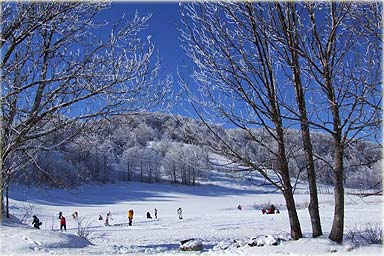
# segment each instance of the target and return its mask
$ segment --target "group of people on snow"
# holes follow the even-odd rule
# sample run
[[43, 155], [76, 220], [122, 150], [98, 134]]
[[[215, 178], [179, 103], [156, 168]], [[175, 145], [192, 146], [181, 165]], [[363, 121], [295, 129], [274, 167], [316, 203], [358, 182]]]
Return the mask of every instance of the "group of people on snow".
[[[62, 231], [66, 231], [66, 218], [64, 217], [62, 212], [60, 211], [58, 214], [58, 218], [60, 221], [60, 230]], [[40, 227], [42, 223], [36, 215], [34, 215], [32, 224], [34, 228], [40, 229]], [[110, 224], [110, 220], [114, 220], [112, 218], [112, 212], [108, 211], [105, 218], [104, 224], [105, 226], [109, 226]], [[133, 221], [134, 212], [133, 208], [128, 211], [128, 225], [131, 226]], [[181, 206], [177, 210], [178, 217], [179, 219], [183, 219]], [[72, 216], [74, 220], [78, 220], [79, 216], [77, 211], [75, 211], [72, 215]], [[158, 211], [155, 207], [154, 212], [154, 218], [157, 219], [158, 217]], [[150, 212], [147, 212], [146, 215], [147, 219], [152, 219]], [[100, 220], [104, 220], [103, 216], [99, 215], [98, 219]]]
[[[111, 211], [108, 211], [105, 218], [104, 224], [105, 226], [109, 226], [110, 224], [110, 220], [113, 220]], [[134, 210], [132, 209], [131, 208], [128, 212], [128, 225], [131, 226], [132, 226], [133, 219], [134, 215]], [[155, 207], [154, 212], [154, 216], [156, 220], [158, 216], [158, 211]], [[150, 212], [147, 212], [146, 214], [146, 218], [148, 219], [152, 219]], [[101, 220], [103, 220], [104, 219], [102, 215], [99, 215], [98, 219]]]
[[280, 213], [279, 209], [278, 209], [272, 204], [271, 206], [265, 209], [264, 207], [262, 210], [262, 214], [278, 214]]
[[[58, 217], [60, 225], [60, 230], [63, 231], [63, 230], [66, 231], [66, 218], [64, 217], [62, 212], [61, 211], [58, 213]], [[36, 215], [33, 215], [33, 219], [32, 224], [34, 228], [39, 229], [42, 224], [42, 223]], [[78, 218], [78, 213], [76, 210], [72, 215], [73, 219], [77, 220]]]

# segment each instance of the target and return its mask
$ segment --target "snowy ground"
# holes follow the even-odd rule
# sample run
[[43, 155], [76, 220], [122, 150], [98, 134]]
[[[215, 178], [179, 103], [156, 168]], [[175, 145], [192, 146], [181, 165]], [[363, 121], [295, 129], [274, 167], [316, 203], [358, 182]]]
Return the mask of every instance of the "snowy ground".
[[[308, 194], [300, 193], [295, 197], [302, 228], [305, 238], [298, 241], [284, 241], [276, 246], [251, 247], [246, 244], [251, 238], [268, 235], [288, 239], [289, 223], [282, 196], [265, 187], [256, 189], [243, 183], [235, 183], [222, 179], [213, 185], [204, 185], [193, 187], [162, 184], [124, 183], [101, 185], [88, 185], [72, 190], [43, 190], [29, 189], [19, 186], [13, 188], [10, 193], [11, 213], [24, 223], [7, 222], [1, 227], [1, 255], [47, 255], [51, 254], [64, 255], [108, 255], [123, 254], [140, 255], [144, 254], [169, 255], [341, 255], [382, 255], [384, 246], [378, 245], [357, 247], [352, 245], [347, 241], [342, 245], [337, 245], [327, 239], [332, 223], [333, 215], [333, 196], [328, 194], [320, 194], [320, 212], [325, 236], [312, 240], [309, 215], [306, 206], [309, 200]], [[363, 198], [347, 195], [345, 209], [345, 232], [369, 224], [382, 226], [383, 222], [382, 208], [383, 204], [382, 196]], [[204, 246], [203, 252], [180, 252], [179, 241], [190, 238], [200, 239]], [[75, 211], [79, 212], [79, 218], [84, 218], [83, 222], [90, 226], [90, 243], [77, 236], [77, 223], [70, 215]], [[263, 215], [259, 209], [271, 202], [280, 208], [281, 215]], [[62, 211], [67, 220], [67, 232], [59, 232], [58, 211]], [[112, 211], [111, 226], [105, 226], [98, 219], [99, 213], [105, 217], [107, 211]], [[32, 229], [30, 224], [33, 214], [37, 215], [43, 223], [41, 230]], [[128, 226], [127, 211], [132, 208], [135, 212], [133, 226]], [[146, 219], [145, 215], [148, 210], [153, 217], [154, 208], [158, 208], [158, 219]], [[179, 221], [176, 211], [180, 206], [183, 210], [184, 219]], [[238, 204], [243, 205], [241, 211], [236, 208]], [[233, 245], [235, 239], [238, 246]]]

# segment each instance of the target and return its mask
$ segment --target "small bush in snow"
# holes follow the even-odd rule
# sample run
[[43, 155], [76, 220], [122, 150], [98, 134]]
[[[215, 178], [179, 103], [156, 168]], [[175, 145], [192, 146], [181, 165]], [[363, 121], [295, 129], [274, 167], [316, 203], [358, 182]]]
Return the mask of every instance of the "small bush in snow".
[[93, 233], [91, 229], [91, 223], [88, 219], [86, 222], [85, 218], [82, 218], [78, 220], [78, 229], [77, 233], [79, 237], [83, 238], [89, 241], [89, 239], [92, 233]]
[[31, 219], [32, 214], [31, 214], [34, 210], [31, 204], [29, 202], [29, 205], [27, 206], [22, 207], [22, 209], [24, 212], [23, 216], [21, 216], [20, 221], [21, 223], [28, 222], [29, 222], [30, 217]]
[[378, 224], [371, 224], [369, 223], [362, 227], [355, 227], [355, 228], [351, 230], [345, 235], [346, 239], [350, 240], [353, 244], [357, 245], [378, 244], [383, 244], [383, 232], [382, 227]]

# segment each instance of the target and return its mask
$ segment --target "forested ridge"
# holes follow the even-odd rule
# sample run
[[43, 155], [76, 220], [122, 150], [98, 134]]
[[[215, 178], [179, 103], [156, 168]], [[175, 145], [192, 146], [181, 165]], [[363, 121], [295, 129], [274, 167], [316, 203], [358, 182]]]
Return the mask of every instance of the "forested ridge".
[[[75, 186], [82, 183], [97, 182], [104, 183], [122, 181], [167, 182], [194, 185], [200, 181], [209, 179], [209, 172], [213, 170], [227, 172], [231, 171], [236, 166], [241, 167], [241, 163], [236, 163], [235, 159], [226, 159], [232, 163], [230, 167], [217, 164], [217, 155], [214, 149], [220, 146], [220, 142], [203, 123], [195, 119], [160, 113], [142, 112], [116, 116], [108, 120], [94, 121], [84, 125], [78, 135], [55, 148], [51, 149], [57, 141], [62, 141], [69, 131], [63, 131], [53, 134], [43, 141], [39, 141], [42, 145], [37, 153], [36, 162], [27, 166], [24, 171], [20, 172], [14, 177], [14, 181], [35, 186], [47, 185], [57, 187]], [[375, 143], [367, 141], [360, 141], [349, 145], [345, 150], [346, 156], [344, 160], [346, 165], [345, 186], [351, 188], [367, 189], [380, 187], [382, 177], [381, 166], [382, 162], [381, 147]], [[275, 169], [276, 159], [263, 144], [268, 146], [273, 151], [276, 146], [264, 130], [260, 129], [255, 129], [259, 142], [237, 129], [227, 129], [216, 124], [215, 129], [243, 152], [243, 154], [263, 168], [271, 170]], [[314, 150], [317, 180], [321, 183], [327, 185], [332, 185], [333, 142], [331, 136], [312, 131], [311, 136]], [[299, 180], [306, 180], [305, 159], [299, 130], [291, 129], [286, 131], [287, 151], [291, 175]], [[65, 129], [77, 129], [76, 125]]]

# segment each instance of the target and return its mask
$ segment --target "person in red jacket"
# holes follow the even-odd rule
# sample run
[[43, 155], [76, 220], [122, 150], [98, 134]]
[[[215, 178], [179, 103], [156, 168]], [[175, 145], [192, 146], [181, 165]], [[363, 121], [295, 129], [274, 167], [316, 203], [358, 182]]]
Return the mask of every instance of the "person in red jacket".
[[63, 229], [63, 227], [66, 232], [66, 220], [64, 216], [61, 216], [60, 221], [60, 228], [61, 232]]

